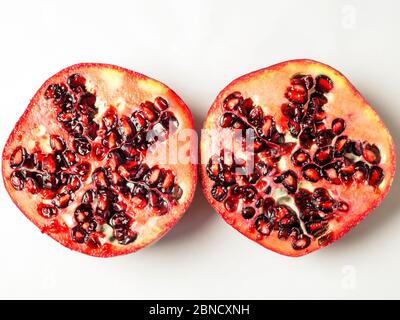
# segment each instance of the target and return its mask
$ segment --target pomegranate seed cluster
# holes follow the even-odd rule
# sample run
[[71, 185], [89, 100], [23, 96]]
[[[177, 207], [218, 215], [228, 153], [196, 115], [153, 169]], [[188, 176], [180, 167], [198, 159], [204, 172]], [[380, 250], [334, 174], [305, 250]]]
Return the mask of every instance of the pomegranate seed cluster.
[[66, 132], [68, 138], [63, 139], [64, 134], [50, 134], [49, 142], [52, 152], [45, 153], [37, 146], [30, 152], [23, 146], [16, 147], [10, 158], [10, 166], [13, 170], [10, 177], [11, 184], [15, 189], [39, 196], [42, 201], [37, 207], [38, 212], [43, 218], [54, 219], [66, 213], [66, 208], [72, 208], [74, 221], [70, 231], [71, 239], [77, 243], [84, 243], [94, 248], [102, 246], [105, 226], [112, 227], [111, 242], [115, 241], [122, 245], [126, 245], [136, 240], [139, 233], [134, 229], [135, 213], [130, 210], [131, 205], [137, 210], [148, 208], [156, 215], [165, 215], [177, 204], [183, 192], [177, 181], [175, 172], [155, 165], [150, 167], [146, 163], [146, 151], [155, 143], [165, 141], [180, 125], [172, 112], [168, 111], [169, 104], [164, 98], [158, 97], [152, 102], [144, 101], [133, 114], [119, 116], [115, 108], [110, 106], [99, 119], [96, 104], [96, 95], [86, 90], [86, 80], [81, 74], [71, 74], [65, 83], [51, 84], [45, 92], [45, 99], [52, 102], [61, 131]]
[[[219, 127], [240, 130], [245, 138], [247, 129], [252, 131], [252, 148], [247, 151], [253, 153], [254, 169], [250, 174], [245, 170], [246, 160], [238, 158], [229, 150], [223, 150], [209, 159], [206, 169], [208, 177], [214, 181], [211, 191], [212, 198], [222, 203], [228, 212], [237, 213], [245, 220], [250, 221], [252, 226], [261, 238], [275, 233], [279, 239], [286, 240], [290, 239], [293, 249], [300, 250], [307, 248], [315, 238], [321, 246], [330, 241], [329, 221], [338, 214], [345, 214], [350, 208], [346, 202], [334, 198], [326, 188], [316, 187], [311, 191], [299, 185], [302, 180], [312, 184], [325, 181], [329, 184], [337, 185], [364, 184], [377, 188], [384, 179], [384, 173], [380, 165], [381, 157], [379, 147], [364, 141], [353, 140], [345, 134], [346, 124], [345, 119], [337, 118], [328, 124], [326, 110], [329, 105], [327, 95], [334, 87], [333, 81], [325, 75], [320, 75], [315, 78], [309, 75], [294, 75], [285, 94], [287, 102], [282, 105], [281, 111], [287, 124], [288, 132], [279, 132], [273, 116], [264, 114], [262, 108], [254, 104], [251, 98], [244, 98], [240, 92], [232, 92], [224, 99], [222, 107], [224, 111], [219, 120]], [[294, 170], [281, 170], [278, 165], [282, 157], [288, 157], [294, 168], [299, 168], [302, 175], [298, 176]], [[287, 196], [291, 198], [292, 205], [282, 202], [276, 191], [283, 188]], [[292, 142], [286, 142], [289, 134]]]

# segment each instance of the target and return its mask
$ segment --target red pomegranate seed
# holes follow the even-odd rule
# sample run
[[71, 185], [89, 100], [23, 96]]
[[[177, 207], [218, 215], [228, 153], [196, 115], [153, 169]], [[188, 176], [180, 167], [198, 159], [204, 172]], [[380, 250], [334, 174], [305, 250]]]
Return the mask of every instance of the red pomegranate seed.
[[303, 85], [297, 84], [290, 87], [289, 87], [287, 92], [286, 93], [286, 98], [287, 98], [292, 102], [296, 103], [303, 104], [307, 101], [308, 97], [306, 88]]
[[345, 130], [346, 126], [344, 119], [340, 118], [337, 118], [332, 121], [332, 130], [335, 135], [339, 135]]
[[223, 103], [224, 108], [230, 111], [235, 110], [243, 101], [243, 99], [240, 92], [234, 92], [232, 93], [226, 97]]
[[338, 176], [338, 174], [335, 163], [331, 163], [333, 164], [329, 164], [323, 167], [322, 171], [323, 173], [323, 177], [328, 181], [334, 184], [340, 184], [340, 180]]
[[320, 168], [313, 164], [308, 164], [304, 166], [302, 170], [302, 174], [305, 179], [311, 182], [317, 182], [321, 179]]
[[45, 156], [43, 160], [42, 166], [43, 170], [47, 172], [52, 174], [56, 172], [57, 170], [57, 164], [54, 155], [50, 154], [46, 156]]
[[295, 75], [291, 80], [291, 84], [294, 85], [299, 84], [305, 86], [308, 90], [312, 88], [314, 85], [314, 80], [312, 76], [311, 75], [307, 75], [297, 74], [299, 75]]
[[154, 106], [157, 111], [160, 112], [166, 110], [168, 107], [168, 103], [165, 99], [161, 97], [157, 97], [154, 102]]
[[317, 91], [324, 93], [330, 92], [333, 88], [333, 83], [331, 79], [325, 75], [318, 75], [316, 79], [316, 86], [315, 86]]
[[154, 104], [148, 101], [145, 102], [140, 105], [140, 106], [144, 116], [147, 120], [151, 122], [155, 121], [158, 116], [158, 114], [156, 113]]
[[363, 156], [365, 160], [372, 164], [377, 164], [380, 162], [381, 158], [379, 149], [376, 145], [372, 144], [372, 145], [368, 143], [363, 148]]
[[109, 182], [107, 177], [107, 173], [105, 169], [103, 168], [98, 168], [93, 172], [92, 177], [92, 179], [95, 185], [100, 188], [105, 188], [109, 186]]
[[27, 157], [28, 155], [24, 147], [17, 147], [13, 152], [10, 158], [10, 167], [12, 168], [16, 168], [21, 166]]
[[319, 148], [316, 152], [314, 156], [314, 161], [319, 165], [324, 165], [329, 163], [333, 158], [333, 148], [330, 146], [326, 146], [328, 147]]
[[298, 149], [297, 151], [293, 153], [292, 158], [292, 162], [293, 162], [295, 166], [302, 166], [310, 162], [310, 155], [302, 149]]
[[230, 113], [224, 113], [220, 118], [220, 126], [223, 128], [231, 127], [233, 123], [236, 119], [236, 118], [237, 117]]
[[50, 218], [57, 215], [58, 213], [58, 212], [57, 208], [51, 205], [39, 204], [39, 205], [37, 209], [38, 213], [42, 216], [46, 218]]
[[232, 197], [228, 197], [225, 201], [225, 207], [229, 212], [233, 212], [237, 210], [238, 204], [238, 200], [236, 198]]
[[335, 157], [341, 157], [345, 152], [347, 148], [348, 143], [348, 139], [347, 136], [340, 136], [336, 139], [335, 146], [335, 154], [334, 152]]
[[27, 177], [24, 183], [25, 189], [29, 192], [33, 194], [37, 194], [41, 189], [39, 185], [35, 179], [30, 177]]
[[59, 136], [57, 135], [50, 135], [50, 145], [53, 151], [60, 152], [64, 151], [66, 147], [64, 140]]
[[310, 245], [311, 241], [310, 237], [306, 236], [308, 235], [300, 234], [292, 243], [292, 245], [293, 249], [298, 250], [302, 250], [306, 248]]
[[72, 90], [77, 93], [83, 92], [86, 90], [85, 87], [86, 79], [82, 76], [78, 74], [73, 74], [67, 79], [67, 83], [68, 85], [71, 89]]
[[272, 226], [270, 223], [268, 218], [264, 215], [259, 215], [256, 219], [254, 223], [256, 229], [258, 233], [264, 236], [268, 236], [271, 232]]
[[65, 208], [69, 205], [72, 200], [72, 194], [69, 192], [64, 192], [57, 195], [56, 196], [52, 201], [52, 204], [56, 206], [58, 208]]
[[369, 177], [368, 184], [372, 186], [377, 187], [381, 184], [384, 178], [384, 174], [382, 168], [381, 168], [377, 166], [373, 166], [372, 168], [371, 166]]

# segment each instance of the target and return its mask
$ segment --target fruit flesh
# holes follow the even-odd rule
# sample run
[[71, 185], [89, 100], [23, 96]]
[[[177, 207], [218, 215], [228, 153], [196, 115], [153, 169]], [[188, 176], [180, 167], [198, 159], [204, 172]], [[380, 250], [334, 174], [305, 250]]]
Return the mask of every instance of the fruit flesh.
[[[194, 150], [195, 140], [184, 131], [189, 129], [193, 132], [193, 122], [190, 111], [179, 97], [170, 89], [162, 83], [132, 71], [115, 66], [102, 64], [79, 64], [64, 69], [45, 82], [35, 95], [24, 113], [17, 123], [7, 142], [3, 152], [2, 170], [4, 183], [12, 199], [24, 214], [43, 231], [65, 246], [90, 255], [105, 257], [123, 254], [135, 251], [155, 241], [163, 235], [176, 223], [186, 210], [193, 196], [197, 175], [195, 161], [191, 159], [181, 164], [175, 155], [181, 152]], [[76, 209], [83, 201], [83, 196], [87, 190], [96, 190], [96, 201], [99, 202], [102, 186], [96, 186], [93, 174], [97, 168], [108, 167], [116, 174], [117, 169], [108, 155], [113, 149], [120, 149], [121, 145], [135, 139], [136, 133], [113, 148], [109, 143], [114, 143], [112, 134], [106, 133], [108, 115], [111, 109], [118, 120], [130, 116], [137, 110], [144, 112], [146, 108], [141, 104], [147, 101], [155, 103], [160, 97], [168, 102], [168, 107], [162, 114], [169, 112], [175, 116], [179, 126], [169, 133], [167, 141], [153, 143], [151, 149], [141, 151], [143, 162], [151, 168], [159, 166], [165, 172], [171, 172], [182, 193], [177, 203], [169, 205], [166, 213], [156, 213], [153, 206], [147, 205], [142, 208], [136, 203], [132, 194], [118, 195], [119, 202], [125, 205], [124, 211], [130, 219], [129, 225], [132, 233], [132, 241], [127, 244], [115, 240], [116, 234], [108, 222], [100, 222], [96, 220], [98, 226], [95, 233], [99, 238], [95, 247], [86, 241], [80, 244], [80, 231], [73, 228], [78, 225], [74, 214]], [[18, 163], [22, 153], [14, 151], [22, 146], [29, 155], [36, 151], [51, 155], [65, 148], [58, 141], [49, 139], [53, 136], [59, 137], [65, 142], [67, 150], [61, 152], [74, 151], [79, 162], [65, 171], [76, 169], [78, 164], [89, 165], [89, 171], [86, 178], [80, 178], [80, 187], [73, 192], [73, 201], [69, 202], [65, 208], [58, 208], [57, 213], [49, 218], [38, 212], [50, 213], [51, 209], [38, 209], [43, 203], [53, 208], [56, 200], [59, 206], [68, 197], [60, 189], [55, 192], [49, 192], [44, 188], [38, 193], [33, 194], [25, 185], [21, 191], [17, 191], [10, 178], [15, 170], [20, 170], [24, 168], [12, 168], [11, 163]], [[49, 98], [49, 86], [56, 84], [64, 84], [75, 100], [81, 99], [85, 92], [74, 93], [72, 89], [73, 85], [79, 85], [79, 78], [70, 84], [72, 74], [83, 77], [85, 90], [95, 96], [95, 107], [96, 111], [93, 121], [99, 125], [93, 140], [87, 137], [86, 130], [84, 135], [91, 146], [89, 151], [82, 149], [78, 152], [79, 144], [72, 134], [67, 132], [60, 121], [60, 109], [54, 102], [54, 97]], [[103, 157], [95, 157], [96, 146], [107, 147]], [[48, 173], [52, 170], [52, 157], [47, 157], [45, 161]], [[156, 189], [157, 194], [166, 197], [171, 196], [161, 192], [159, 186], [149, 189]], [[101, 141], [107, 135], [106, 143]], [[93, 98], [88, 94], [87, 100]], [[172, 153], [176, 157], [168, 157]], [[114, 136], [118, 135], [114, 129]]]
[[[337, 240], [358, 223], [383, 200], [389, 189], [393, 179], [395, 164], [395, 153], [392, 139], [387, 129], [377, 114], [344, 76], [329, 66], [310, 60], [295, 60], [278, 64], [243, 76], [233, 81], [218, 95], [209, 112], [203, 128], [201, 146], [201, 166], [200, 170], [204, 192], [209, 202], [226, 221], [243, 234], [267, 248], [282, 254], [292, 256], [299, 256], [309, 253]], [[211, 156], [210, 138], [222, 132], [223, 128], [219, 125], [221, 116], [228, 111], [223, 106], [225, 98], [235, 92], [240, 92], [243, 99], [252, 98], [254, 105], [262, 108], [264, 115], [273, 117], [279, 132], [285, 133], [285, 142], [292, 142], [296, 144], [288, 154], [282, 156], [278, 163], [280, 173], [292, 170], [299, 178], [297, 191], [302, 188], [312, 192], [318, 188], [329, 190], [329, 195], [339, 203], [345, 203], [349, 207], [347, 212], [335, 212], [333, 219], [329, 219], [329, 228], [323, 233], [326, 237], [312, 237], [310, 244], [303, 249], [295, 249], [291, 241], [279, 239], [276, 231], [269, 235], [261, 235], [254, 222], [259, 213], [249, 220], [241, 217], [242, 199], [237, 203], [237, 210], [230, 212], [222, 202], [215, 200], [210, 191], [214, 183], [205, 169]], [[302, 174], [302, 165], [295, 166], [290, 157], [299, 147], [299, 139], [290, 134], [287, 117], [282, 112], [282, 105], [288, 103], [288, 99], [304, 99], [303, 93], [297, 88], [291, 89], [291, 79], [299, 74], [312, 76], [314, 81], [322, 74], [332, 80], [334, 86], [327, 88], [329, 84], [325, 80], [320, 82], [321, 90], [328, 101], [324, 107], [325, 113], [324, 124], [328, 130], [334, 120], [332, 131], [349, 137], [354, 141], [366, 141], [379, 147], [381, 159], [378, 166], [383, 170], [384, 177], [377, 187], [369, 186], [367, 182], [362, 183], [345, 183], [335, 184], [317, 175], [318, 182], [307, 181]], [[274, 177], [272, 175], [266, 179], [272, 188], [271, 194], [275, 199], [281, 199], [284, 205], [288, 205], [300, 216], [299, 208], [294, 203], [294, 195], [287, 197], [290, 192], [279, 183], [271, 182]], [[310, 148], [306, 150], [312, 159], [318, 147], [314, 142]], [[345, 119], [345, 127], [343, 132], [335, 119]], [[221, 139], [220, 144], [215, 150], [222, 149], [227, 140]], [[318, 160], [323, 162], [326, 155], [319, 153]], [[314, 161], [315, 159], [308, 160], [306, 156], [297, 158], [302, 161]], [[309, 169], [307, 172], [312, 176], [316, 173]], [[256, 207], [256, 203], [252, 203], [251, 206]], [[335, 137], [329, 145], [335, 142]], [[267, 193], [261, 193], [264, 198]]]

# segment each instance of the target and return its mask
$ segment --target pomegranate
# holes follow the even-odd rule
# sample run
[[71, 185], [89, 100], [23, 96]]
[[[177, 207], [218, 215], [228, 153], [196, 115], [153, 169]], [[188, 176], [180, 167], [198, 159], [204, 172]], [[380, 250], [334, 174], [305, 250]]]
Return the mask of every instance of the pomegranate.
[[249, 74], [236, 79], [220, 93], [211, 107], [204, 124], [201, 141], [201, 166], [200, 170], [203, 190], [207, 199], [224, 220], [247, 237], [276, 252], [290, 256], [302, 256], [334, 242], [355, 226], [382, 201], [388, 192], [394, 176], [395, 156], [393, 141], [388, 130], [378, 115], [346, 78], [341, 73], [326, 65], [312, 60], [294, 60], [275, 65]]
[[17, 206], [38, 228], [68, 248], [93, 256], [108, 257], [133, 252], [157, 240], [171, 228], [184, 213], [192, 199], [197, 179], [197, 166], [194, 160], [196, 144], [193, 134], [193, 120], [190, 112], [184, 103], [173, 91], [163, 84], [138, 73], [115, 66], [102, 64], [79, 64], [64, 69], [46, 81], [38, 91], [11, 133], [3, 152], [2, 172], [6, 189]]

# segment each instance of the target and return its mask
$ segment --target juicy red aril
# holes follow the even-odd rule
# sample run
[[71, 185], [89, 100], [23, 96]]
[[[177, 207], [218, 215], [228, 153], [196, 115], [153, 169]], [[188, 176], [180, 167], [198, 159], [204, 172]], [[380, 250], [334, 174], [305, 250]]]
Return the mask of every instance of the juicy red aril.
[[40, 204], [37, 209], [39, 214], [44, 217], [46, 218], [50, 218], [56, 216], [58, 212], [57, 210], [58, 209], [51, 205]]
[[12, 168], [16, 168], [21, 166], [27, 158], [28, 154], [25, 149], [26, 148], [21, 147], [17, 147], [13, 152], [10, 158], [10, 167]]
[[54, 98], [54, 96], [57, 89], [58, 91], [58, 85], [54, 84], [50, 84], [46, 90], [44, 95], [46, 99], [50, 99]]
[[326, 130], [324, 130], [319, 133], [316, 138], [316, 143], [319, 145], [317, 146], [323, 147], [331, 144], [334, 136], [332, 132], [332, 130], [328, 129]]
[[237, 210], [238, 204], [238, 199], [235, 197], [231, 197], [233, 196], [229, 197], [225, 200], [225, 207], [229, 212], [233, 212]]
[[109, 182], [107, 176], [107, 171], [103, 168], [97, 168], [93, 173], [92, 175], [92, 179], [97, 188], [105, 188], [109, 186]]
[[295, 152], [294, 152], [291, 158], [294, 165], [300, 167], [310, 162], [310, 156], [307, 152], [302, 149], [299, 149]]
[[66, 145], [64, 141], [60, 136], [56, 135], [50, 135], [50, 145], [53, 151], [60, 152], [64, 151], [66, 147]]
[[379, 164], [381, 159], [379, 148], [376, 145], [367, 143], [363, 148], [363, 156], [366, 161], [372, 164]]
[[183, 193], [183, 191], [181, 187], [179, 185], [175, 184], [172, 188], [169, 194], [169, 198], [173, 201], [177, 201], [178, 200], [182, 197]]
[[301, 146], [306, 149], [310, 149], [314, 141], [314, 136], [309, 128], [307, 128], [303, 130], [299, 136], [299, 141]]
[[119, 121], [118, 127], [117, 131], [118, 130], [119, 135], [123, 137], [125, 140], [131, 138], [135, 133], [134, 129], [129, 117], [125, 116], [122, 116]]
[[301, 129], [300, 124], [293, 119], [289, 119], [288, 124], [288, 128], [290, 132], [293, 137], [297, 137], [300, 133]]
[[236, 119], [236, 116], [230, 113], [224, 113], [220, 118], [220, 126], [224, 128], [231, 127], [233, 123]]
[[78, 243], [85, 243], [89, 238], [88, 234], [82, 227], [78, 225], [71, 229], [71, 236], [72, 240]]
[[382, 168], [381, 168], [378, 166], [372, 166], [370, 169], [368, 183], [370, 185], [376, 187], [382, 182], [384, 178], [384, 174]]
[[278, 183], [282, 183], [284, 187], [288, 190], [289, 193], [295, 193], [297, 189], [297, 177], [296, 173], [292, 170], [290, 170], [283, 172], [281, 175], [274, 178], [274, 182]]
[[58, 208], [64, 208], [68, 207], [68, 206], [73, 199], [72, 197], [72, 193], [70, 192], [64, 192], [57, 195], [56, 196], [52, 201], [52, 204], [56, 206]]
[[232, 93], [226, 97], [223, 103], [224, 108], [231, 111], [234, 110], [242, 103], [243, 99], [240, 92], [234, 92]]
[[83, 92], [86, 90], [85, 87], [86, 79], [82, 76], [78, 74], [74, 74], [70, 76], [69, 76], [67, 80], [67, 83], [68, 85], [71, 89], [72, 90], [77, 93]]
[[242, 210], [242, 217], [245, 219], [250, 219], [254, 217], [255, 213], [255, 209], [252, 207], [244, 207]]
[[333, 88], [333, 81], [328, 77], [324, 75], [320, 75], [316, 77], [316, 82], [315, 86], [316, 90], [323, 93], [327, 93], [331, 91]]
[[268, 217], [263, 214], [257, 217], [254, 223], [256, 231], [262, 235], [266, 236], [270, 234], [272, 227], [272, 226], [269, 221]]
[[160, 184], [160, 191], [164, 193], [169, 193], [175, 182], [175, 174], [170, 170], [165, 170], [163, 180]]
[[368, 165], [361, 161], [359, 161], [355, 163], [355, 170], [353, 174], [353, 180], [359, 183], [365, 182], [368, 179], [369, 169]]
[[146, 176], [145, 178], [145, 182], [150, 186], [155, 186], [160, 183], [163, 179], [164, 178], [164, 174], [163, 170], [158, 167], [159, 166], [155, 166], [151, 168], [149, 172]]
[[264, 114], [261, 108], [262, 107], [256, 106], [250, 111], [247, 118], [249, 123], [254, 126], [258, 126], [262, 125]]
[[179, 122], [172, 112], [166, 111], [165, 113], [164, 111], [160, 117], [160, 120], [159, 120], [161, 124], [166, 129], [172, 134], [175, 133], [179, 126]]
[[289, 101], [296, 103], [303, 104], [307, 101], [308, 97], [307, 89], [306, 89], [304, 85], [299, 84], [295, 84], [288, 88], [287, 93], [286, 91], [286, 96]]
[[88, 154], [91, 150], [91, 146], [89, 142], [85, 137], [80, 137], [82, 138], [75, 138], [73, 142], [74, 147], [76, 152], [80, 155], [84, 156]]
[[334, 156], [337, 157], [342, 157], [343, 155], [346, 151], [348, 147], [348, 140], [347, 136], [339, 136], [336, 140], [334, 148]]
[[136, 111], [132, 114], [131, 119], [131, 120], [135, 128], [138, 132], [146, 129], [148, 125], [147, 121], [141, 111]]
[[104, 115], [102, 119], [103, 124], [106, 130], [109, 131], [113, 129], [116, 126], [117, 122], [117, 118], [116, 114], [112, 111], [107, 111]]
[[319, 148], [315, 153], [314, 158], [314, 162], [321, 166], [330, 163], [333, 158], [333, 148], [330, 146], [326, 146], [328, 147]]
[[150, 122], [154, 122], [158, 117], [158, 113], [155, 109], [155, 108], [154, 104], [148, 101], [146, 101], [140, 105], [142, 111], [146, 119]]
[[168, 103], [165, 99], [161, 97], [157, 97], [154, 102], [154, 106], [157, 111], [160, 112], [166, 110], [168, 107]]
[[253, 109], [253, 100], [250, 98], [245, 98], [242, 103], [238, 106], [238, 110], [242, 115], [247, 117], [252, 109]]
[[349, 152], [351, 152], [355, 155], [360, 156], [362, 155], [363, 149], [361, 141], [351, 141], [348, 146]]
[[70, 175], [68, 182], [68, 187], [73, 191], [77, 191], [81, 186], [81, 180], [75, 175]]
[[120, 243], [118, 244], [126, 245], [133, 242], [137, 239], [138, 235], [137, 232], [124, 228], [119, 228], [114, 230], [114, 236], [117, 240]]
[[86, 180], [91, 169], [91, 164], [88, 162], [83, 162], [79, 164], [74, 168], [74, 172], [80, 176], [81, 176], [83, 180]]
[[253, 201], [253, 200], [257, 194], [257, 190], [255, 187], [251, 186], [246, 186], [241, 189], [242, 195], [244, 199], [244, 201], [248, 203]]
[[109, 222], [110, 225], [115, 228], [124, 227], [128, 225], [130, 221], [130, 219], [126, 214], [121, 212], [121, 213], [114, 214], [110, 219]]
[[352, 178], [355, 171], [355, 166], [352, 160], [345, 158], [345, 159], [344, 163], [339, 162], [340, 166], [339, 174], [344, 182], [352, 181]]
[[75, 121], [77, 118], [77, 113], [73, 110], [69, 110], [65, 111], [61, 111], [57, 116], [57, 120], [60, 122], [62, 122], [71, 126], [73, 121]]
[[96, 96], [94, 94], [90, 93], [86, 93], [80, 97], [79, 104], [80, 106], [89, 107], [95, 107], [96, 100]]
[[152, 208], [156, 210], [156, 211], [159, 215], [163, 215], [167, 213], [168, 211], [168, 204], [156, 191], [152, 190], [149, 194], [149, 203]]
[[43, 170], [49, 173], [55, 173], [57, 170], [57, 165], [56, 160], [54, 155], [50, 154], [46, 156], [45, 156], [43, 160], [42, 166]]
[[336, 135], [340, 135], [344, 131], [346, 127], [346, 123], [345, 123], [344, 119], [341, 118], [337, 118], [332, 121], [332, 132]]
[[347, 212], [349, 210], [349, 206], [346, 202], [340, 201], [342, 202], [338, 202], [336, 205], [337, 210], [341, 211], [342, 212]]
[[70, 167], [75, 164], [76, 164], [77, 160], [77, 156], [76, 155], [73, 151], [67, 150], [66, 150], [63, 155], [64, 155], [63, 160], [65, 161], [65, 165], [68, 167]]
[[305, 179], [311, 182], [318, 182], [321, 178], [321, 171], [319, 167], [313, 164], [306, 164], [302, 169], [302, 174]]
[[309, 236], [302, 234], [293, 240], [292, 245], [293, 249], [296, 250], [302, 250], [306, 248], [310, 245], [311, 241], [311, 239]]
[[270, 116], [266, 116], [264, 119], [264, 123], [262, 127], [260, 132], [262, 136], [266, 138], [270, 138], [275, 127], [275, 122], [274, 118]]
[[74, 213], [75, 220], [79, 223], [82, 223], [88, 221], [92, 216], [92, 210], [90, 206], [86, 205], [81, 205], [77, 207]]
[[41, 188], [38, 183], [35, 179], [31, 177], [27, 177], [24, 183], [24, 186], [26, 190], [32, 194], [37, 194], [39, 191], [40, 193]]
[[322, 107], [318, 107], [314, 114], [313, 118], [315, 122], [319, 122], [324, 120], [326, 118], [326, 114]]
[[298, 74], [293, 77], [290, 82], [291, 82], [292, 85], [300, 84], [304, 86], [309, 90], [314, 86], [314, 80], [312, 76], [310, 75], [306, 75]]
[[332, 163], [325, 165], [322, 169], [322, 174], [325, 179], [329, 182], [333, 184], [340, 184], [340, 180], [338, 176], [338, 168], [337, 163]]
[[328, 227], [328, 223], [325, 221], [317, 221], [313, 222], [306, 223], [305, 226], [308, 233], [313, 235], [314, 237], [318, 237], [322, 235], [326, 231]]
[[219, 175], [220, 167], [219, 158], [217, 157], [211, 157], [208, 163], [206, 168], [208, 176], [213, 180], [217, 180]]
[[83, 194], [82, 199], [82, 204], [91, 205], [93, 202], [96, 196], [95, 192], [92, 190], [88, 190]]

